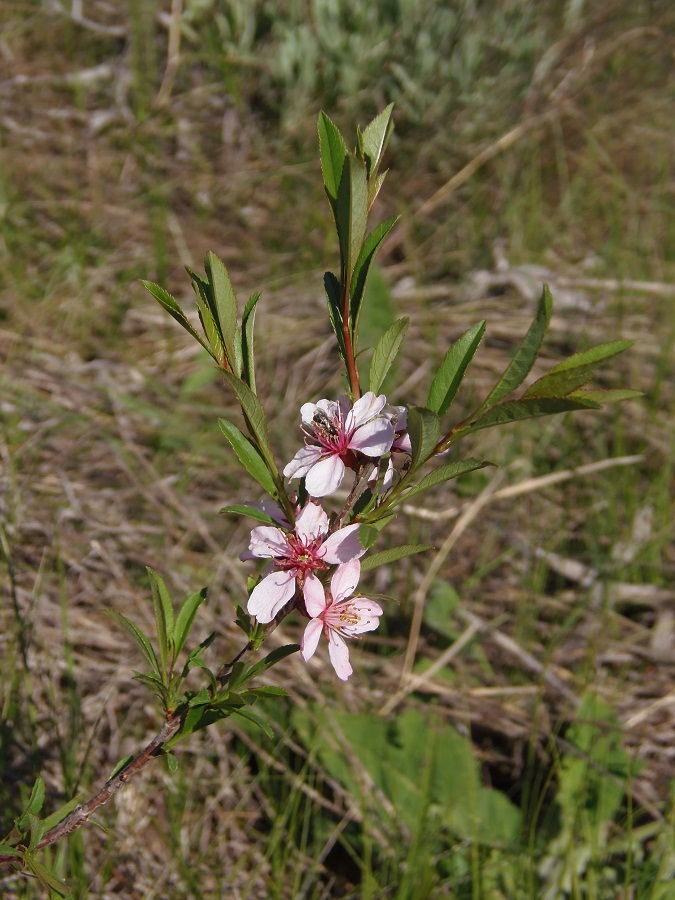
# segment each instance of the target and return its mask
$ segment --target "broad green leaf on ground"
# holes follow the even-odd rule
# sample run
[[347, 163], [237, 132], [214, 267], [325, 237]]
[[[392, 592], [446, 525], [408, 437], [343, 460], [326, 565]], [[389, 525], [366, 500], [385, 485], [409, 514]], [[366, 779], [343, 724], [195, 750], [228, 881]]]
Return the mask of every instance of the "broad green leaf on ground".
[[418, 544], [416, 545], [404, 545], [379, 552], [364, 558], [361, 562], [361, 571], [363, 572], [371, 570], [380, 566], [394, 562], [412, 555], [434, 549], [431, 545]]
[[434, 412], [424, 407], [409, 407], [407, 419], [407, 428], [412, 447], [412, 461], [410, 472], [414, 471], [427, 460], [438, 441], [440, 434], [440, 423], [438, 415]]
[[220, 337], [225, 349], [230, 368], [235, 375], [241, 377], [242, 369], [242, 357], [241, 338], [237, 318], [237, 302], [228, 272], [222, 261], [210, 250], [206, 255], [205, 268], [212, 288], [213, 304], [212, 312], [217, 325]]
[[158, 637], [158, 644], [160, 652], [160, 661], [162, 674], [168, 672], [167, 662], [171, 654], [174, 628], [174, 615], [170, 597], [163, 579], [150, 567], [146, 567], [150, 582], [155, 619]]
[[633, 342], [625, 340], [616, 340], [592, 348], [574, 355], [564, 360], [531, 385], [522, 397], [559, 397], [568, 395], [573, 391], [582, 387], [589, 381], [598, 365], [632, 346]]
[[105, 614], [114, 621], [121, 627], [132, 637], [145, 660], [152, 670], [159, 674], [161, 670], [154, 650], [149, 640], [146, 636], [132, 621], [122, 614], [113, 610], [105, 610]]
[[399, 351], [406, 331], [410, 321], [408, 317], [404, 317], [394, 322], [382, 336], [376, 345], [370, 365], [369, 384], [369, 390], [377, 394], [387, 374]]
[[224, 419], [219, 419], [219, 426], [241, 463], [252, 478], [269, 494], [275, 499], [277, 495], [277, 490], [274, 479], [265, 460], [250, 439], [243, 435], [234, 424]]
[[439, 467], [428, 474], [419, 483], [410, 486], [400, 498], [400, 501], [404, 502], [436, 485], [447, 481], [472, 471], [496, 465], [490, 461], [471, 458], [466, 458]]
[[517, 349], [509, 365], [498, 382], [480, 407], [481, 411], [497, 403], [522, 384], [538, 355], [542, 342], [550, 321], [552, 300], [549, 288], [545, 284], [535, 317], [523, 340]]
[[322, 175], [325, 187], [333, 208], [338, 195], [340, 180], [342, 176], [344, 161], [347, 155], [347, 150], [339, 130], [325, 113], [321, 111], [318, 118], [319, 145]]
[[464, 434], [490, 427], [520, 420], [571, 411], [601, 408], [599, 404], [591, 401], [567, 398], [528, 398], [530, 399], [509, 401], [491, 408], [485, 414], [462, 429], [458, 434]]
[[253, 336], [254, 332], [255, 314], [258, 302], [261, 296], [259, 292], [255, 292], [249, 299], [244, 310], [242, 317], [242, 355], [243, 359], [242, 372], [242, 378], [254, 394], [256, 394]]
[[[338, 188], [338, 193], [335, 210], [335, 217], [345, 281], [347, 285], [351, 283], [352, 275], [364, 241], [368, 211], [368, 188], [365, 166], [349, 154], [344, 160], [343, 169]], [[353, 331], [353, 319], [349, 324]]]
[[357, 330], [360, 310], [371, 265], [380, 246], [393, 226], [398, 220], [399, 216], [395, 216], [375, 227], [367, 237], [359, 251], [350, 284], [350, 322], [353, 334]]
[[429, 392], [427, 403], [427, 407], [442, 417], [454, 400], [468, 366], [473, 358], [486, 331], [486, 322], [483, 320], [470, 328], [453, 344], [446, 354], [432, 382]]
[[269, 438], [265, 413], [260, 401], [247, 385], [235, 376], [228, 372], [222, 372], [223, 376], [233, 389], [242, 408], [248, 426], [261, 454], [265, 460], [270, 473], [273, 479], [278, 477], [278, 474], [269, 442]]
[[188, 333], [205, 349], [210, 352], [210, 348], [207, 344], [192, 326], [187, 317], [173, 296], [160, 286], [149, 281], [141, 280], [141, 283], [174, 319], [181, 324]]

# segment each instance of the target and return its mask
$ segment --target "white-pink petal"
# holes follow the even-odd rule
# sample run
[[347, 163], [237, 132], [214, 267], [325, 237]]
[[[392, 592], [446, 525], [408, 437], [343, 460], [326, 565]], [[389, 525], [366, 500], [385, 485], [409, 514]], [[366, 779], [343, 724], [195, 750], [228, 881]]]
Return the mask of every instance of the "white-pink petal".
[[379, 626], [379, 616], [383, 615], [383, 610], [376, 602], [364, 597], [359, 597], [349, 601], [350, 619], [357, 618], [357, 621], [352, 624], [348, 622], [341, 624], [342, 631], [348, 635], [355, 635], [374, 630]]
[[304, 544], [310, 543], [318, 538], [323, 536], [327, 533], [329, 524], [327, 515], [321, 506], [309, 501], [296, 518], [295, 531], [297, 536], [300, 537]]
[[368, 391], [354, 403], [351, 412], [353, 427], [359, 427], [375, 417], [379, 416], [386, 404], [386, 397], [383, 395], [376, 396], [373, 392]]
[[255, 557], [264, 558], [271, 557], [275, 558], [288, 556], [288, 546], [286, 537], [283, 531], [273, 526], [258, 526], [252, 529], [251, 534], [249, 548], [250, 553]]
[[288, 479], [304, 477], [310, 470], [321, 458], [322, 448], [313, 445], [303, 447], [298, 450], [293, 458], [284, 468], [283, 473]]
[[308, 661], [314, 654], [318, 646], [319, 640], [323, 629], [323, 625], [320, 619], [314, 618], [307, 624], [301, 640], [301, 656], [304, 661]]
[[345, 472], [345, 465], [338, 455], [329, 455], [312, 464], [311, 470], [307, 472], [305, 484], [308, 494], [313, 497], [324, 497], [334, 492], [341, 485]]
[[322, 583], [314, 574], [310, 573], [306, 578], [303, 588], [303, 594], [308, 615], [313, 619], [319, 616], [324, 612], [326, 605], [325, 589]]
[[361, 568], [359, 559], [352, 559], [337, 568], [331, 579], [331, 592], [334, 603], [338, 603], [343, 600], [352, 595], [359, 581]]
[[329, 649], [329, 654], [330, 660], [337, 675], [342, 680], [347, 680], [353, 671], [352, 667], [349, 661], [349, 650], [344, 640], [331, 628], [328, 635]]
[[357, 428], [350, 440], [349, 445], [350, 449], [357, 450], [368, 456], [379, 457], [390, 450], [394, 437], [394, 428], [387, 419], [381, 417], [372, 420]]
[[280, 610], [291, 600], [295, 592], [296, 587], [295, 574], [291, 571], [275, 571], [264, 578], [253, 590], [248, 601], [248, 612], [256, 618], [260, 623], [265, 624], [272, 621]]
[[361, 544], [358, 535], [360, 524], [353, 524], [340, 529], [334, 532], [323, 542], [322, 548], [324, 552], [323, 561], [332, 564], [345, 563], [352, 559], [359, 558], [367, 551]]

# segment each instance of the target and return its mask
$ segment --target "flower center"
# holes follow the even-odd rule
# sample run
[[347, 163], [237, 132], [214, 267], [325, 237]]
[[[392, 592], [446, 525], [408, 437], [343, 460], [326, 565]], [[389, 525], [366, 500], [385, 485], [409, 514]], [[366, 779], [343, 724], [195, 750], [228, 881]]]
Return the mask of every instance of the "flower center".
[[282, 569], [297, 569], [304, 573], [315, 570], [323, 570], [329, 567], [322, 559], [325, 553], [322, 549], [323, 538], [318, 537], [308, 543], [304, 543], [296, 534], [291, 534], [286, 537], [288, 552], [288, 556], [275, 559], [275, 564]]

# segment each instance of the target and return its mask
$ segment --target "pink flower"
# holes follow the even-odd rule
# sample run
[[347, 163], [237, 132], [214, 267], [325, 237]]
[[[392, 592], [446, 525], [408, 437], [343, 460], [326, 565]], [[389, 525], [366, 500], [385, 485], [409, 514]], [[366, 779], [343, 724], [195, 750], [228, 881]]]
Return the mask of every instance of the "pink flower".
[[357, 586], [360, 575], [360, 563], [357, 558], [338, 566], [332, 577], [330, 591], [326, 591], [317, 576], [311, 575], [306, 579], [304, 595], [307, 612], [312, 618], [305, 629], [301, 644], [301, 656], [306, 662], [315, 654], [322, 631], [328, 640], [329, 656], [336, 673], [341, 680], [347, 680], [353, 671], [349, 659], [349, 651], [344, 638], [350, 638], [362, 633], [376, 629], [383, 611], [377, 603], [364, 597], [350, 598]]
[[307, 444], [299, 450], [284, 470], [284, 474], [288, 479], [306, 477], [306, 488], [310, 496], [321, 497], [331, 494], [338, 488], [344, 477], [346, 465], [354, 466], [357, 453], [372, 458], [378, 458], [389, 451], [394, 437], [394, 427], [386, 411], [387, 405], [385, 396], [367, 392], [350, 407], [348, 399], [342, 395], [337, 401], [321, 400], [316, 404], [308, 403], [301, 406], [301, 415]]
[[400, 406], [387, 406], [386, 410], [395, 431], [394, 437], [391, 447], [391, 452], [381, 490], [387, 491], [393, 484], [394, 473], [402, 469], [410, 460], [412, 453], [412, 445], [407, 429], [407, 408]]
[[261, 623], [267, 623], [273, 620], [277, 614], [293, 597], [298, 589], [306, 589], [307, 579], [313, 577], [314, 571], [327, 569], [331, 565], [343, 563], [360, 557], [365, 551], [358, 539], [359, 524], [347, 526], [328, 535], [329, 523], [325, 511], [317, 504], [308, 502], [297, 517], [294, 532], [289, 532], [273, 526], [259, 526], [252, 529], [249, 550], [241, 555], [241, 559], [272, 558], [275, 569], [265, 576], [250, 594], [247, 611]]

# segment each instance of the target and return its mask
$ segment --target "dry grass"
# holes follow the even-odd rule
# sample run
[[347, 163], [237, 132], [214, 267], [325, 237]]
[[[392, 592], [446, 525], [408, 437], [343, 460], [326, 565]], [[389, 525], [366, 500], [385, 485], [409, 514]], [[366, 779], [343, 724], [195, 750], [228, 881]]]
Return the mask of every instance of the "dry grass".
[[[11, 73], [2, 82], [0, 337], [0, 513], [8, 551], [0, 623], [4, 824], [17, 813], [20, 789], [43, 771], [51, 799], [100, 784], [120, 757], [138, 747], [159, 725], [142, 687], [129, 679], [138, 659], [102, 613], [112, 607], [152, 629], [144, 566], [164, 573], [177, 596], [209, 583], [202, 634], [215, 630], [214, 659], [228, 658], [239, 641], [229, 601], [244, 597], [246, 569], [236, 558], [246, 542], [246, 526], [218, 515], [218, 508], [247, 494], [214, 425], [234, 404], [202, 358], [134, 283], [139, 276], [162, 280], [181, 298], [188, 296], [182, 264], [196, 264], [210, 248], [222, 255], [241, 291], [263, 288], [259, 322], [260, 394], [270, 394], [272, 430], [280, 460], [291, 457], [300, 435], [293, 427], [301, 401], [338, 390], [337, 365], [324, 315], [320, 266], [332, 262], [310, 127], [274, 138], [265, 120], [230, 102], [197, 63], [183, 66], [169, 95], [170, 66], [157, 72], [161, 98], [146, 84], [149, 110], [144, 118], [130, 54], [118, 31], [129, 23], [97, 2], [88, 14], [111, 30], [98, 34], [59, 15], [18, 7], [0, 46]], [[476, 211], [490, 189], [508, 192], [528, 158], [507, 149], [474, 170], [459, 195], [444, 189], [443, 162], [393, 173], [386, 205], [406, 209], [414, 198], [431, 198], [386, 250], [394, 307], [413, 318], [396, 402], [422, 402], [431, 364], [457, 335], [484, 316], [489, 332], [473, 372], [472, 393], [486, 390], [527, 325], [540, 282], [549, 281], [557, 304], [541, 368], [562, 354], [619, 335], [637, 341], [610, 378], [645, 390], [645, 402], [484, 436], [466, 451], [501, 462], [503, 469], [424, 500], [396, 522], [390, 538], [432, 543], [437, 552], [371, 576], [379, 589], [401, 600], [382, 636], [354, 651], [356, 675], [338, 691], [322, 661], [306, 666], [293, 657], [277, 673], [295, 703], [387, 712], [407, 704], [430, 706], [472, 738], [487, 780], [518, 796], [529, 746], [548, 768], [552, 736], [562, 736], [584, 687], [592, 685], [616, 708], [630, 752], [644, 763], [630, 790], [644, 820], [660, 818], [675, 769], [674, 553], [672, 539], [673, 353], [672, 227], [663, 208], [673, 187], [650, 180], [644, 142], [666, 147], [657, 85], [628, 80], [624, 51], [601, 43], [592, 77], [611, 87], [622, 117], [607, 110], [594, 120], [580, 40], [555, 48], [556, 72], [571, 72], [563, 113], [576, 123], [569, 136], [553, 128], [528, 149], [538, 158], [559, 141], [571, 181], [585, 178], [590, 163], [579, 142], [597, 138], [599, 181], [612, 174], [638, 205], [630, 222], [641, 256], [609, 274], [602, 263], [580, 274], [577, 263], [603, 248], [588, 239], [603, 230], [589, 191], [590, 221], [579, 220], [533, 259], [521, 229], [509, 232], [518, 266], [500, 258], [490, 225], [475, 251], [461, 246], [481, 224]], [[230, 727], [184, 745], [179, 787], [159, 767], [128, 788], [106, 820], [110, 835], [91, 827], [84, 835], [88, 897], [270, 896], [274, 868], [258, 839], [281, 819], [265, 791], [276, 777], [342, 825], [361, 816], [354, 799], [320, 770], [304, 781], [287, 763], [283, 747], [304, 758], [280, 710], [279, 747]], [[447, 581], [461, 594], [452, 640], [429, 625], [422, 610], [430, 592]], [[324, 896], [346, 896], [351, 870], [332, 850], [338, 831], [325, 845]], [[626, 28], [626, 49], [665, 31], [666, 16], [638, 36]], [[617, 455], [631, 460], [595, 473], [580, 467]], [[300, 623], [287, 623], [274, 641], [298, 639]], [[509, 222], [496, 201], [484, 203], [485, 215]], [[645, 256], [640, 222], [652, 233], [653, 254]], [[311, 869], [317, 861], [300, 855], [288, 868]], [[5, 897], [20, 896], [18, 881], [4, 881]], [[398, 154], [411, 159], [411, 137], [403, 135]], [[199, 851], [207, 862], [190, 873], [190, 858]], [[496, 265], [479, 271], [489, 246]], [[156, 42], [163, 54], [168, 32], [161, 26]], [[568, 473], [565, 481], [546, 481], [551, 470]], [[615, 97], [627, 83], [631, 106]], [[68, 49], [62, 56], [51, 50], [55, 39]], [[530, 197], [514, 200], [525, 216]], [[631, 278], [630, 286], [598, 279]], [[302, 145], [297, 166], [291, 140]]]

